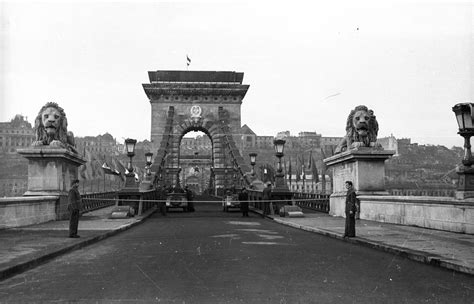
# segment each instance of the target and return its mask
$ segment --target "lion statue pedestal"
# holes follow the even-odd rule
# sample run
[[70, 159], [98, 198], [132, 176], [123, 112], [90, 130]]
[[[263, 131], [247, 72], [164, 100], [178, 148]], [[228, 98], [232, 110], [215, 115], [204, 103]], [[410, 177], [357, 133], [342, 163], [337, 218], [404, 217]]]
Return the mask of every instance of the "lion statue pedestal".
[[389, 150], [379, 150], [366, 147], [359, 148], [350, 150], [325, 159], [324, 162], [328, 168], [332, 170], [333, 182], [333, 192], [330, 197], [330, 215], [337, 216], [345, 216], [345, 202], [347, 189], [345, 187], [345, 181], [349, 180], [353, 182], [357, 195], [388, 195], [384, 185], [385, 173], [385, 160], [389, 159], [396, 152]]
[[28, 159], [28, 186], [27, 191], [23, 196], [49, 196], [47, 195], [59, 196], [58, 204], [56, 207], [56, 215], [57, 219], [63, 219], [68, 218], [69, 214], [67, 210], [67, 198], [70, 187], [71, 181], [78, 179], [78, 167], [86, 163], [85, 159], [77, 153], [72, 132], [67, 132], [67, 120], [66, 115], [63, 109], [53, 102], [49, 102], [41, 108], [38, 115], [35, 120], [35, 127], [36, 139], [30, 148], [16, 150], [19, 154]]
[[31, 147], [33, 148], [21, 149], [16, 151], [28, 160], [28, 187], [23, 196], [45, 196], [52, 195], [60, 197], [59, 204], [57, 208], [57, 219], [62, 219], [68, 215], [67, 210], [67, 197], [71, 182], [78, 178], [78, 168], [86, 162], [80, 155], [63, 148], [39, 147]]
[[391, 157], [396, 151], [384, 150], [377, 140], [379, 126], [374, 112], [364, 105], [360, 105], [351, 110], [346, 121], [346, 134], [337, 147], [334, 156], [327, 158], [323, 160], [328, 168], [333, 170], [333, 192], [330, 197], [330, 214], [334, 216], [345, 216], [345, 202], [346, 196], [345, 181], [352, 181], [355, 190], [358, 195], [389, 195], [384, 186], [385, 172], [385, 160]]

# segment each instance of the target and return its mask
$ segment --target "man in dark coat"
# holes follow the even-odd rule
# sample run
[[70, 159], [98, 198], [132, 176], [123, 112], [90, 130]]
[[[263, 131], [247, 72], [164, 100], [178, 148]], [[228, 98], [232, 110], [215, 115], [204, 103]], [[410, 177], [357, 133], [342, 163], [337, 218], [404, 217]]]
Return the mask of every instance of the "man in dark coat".
[[245, 217], [249, 217], [248, 211], [249, 211], [248, 193], [245, 187], [244, 187], [238, 197], [240, 204], [240, 208], [242, 212], [242, 216]]
[[345, 227], [344, 237], [355, 237], [355, 218], [357, 209], [356, 205], [357, 199], [355, 191], [353, 188], [353, 185], [351, 181], [346, 181], [345, 184], [347, 190], [345, 206], [345, 212], [346, 216]]
[[80, 194], [78, 190], [79, 180], [75, 179], [71, 184], [71, 188], [68, 194], [68, 211], [70, 212], [69, 235], [70, 238], [77, 238], [81, 237], [77, 234], [78, 228], [78, 224], [80, 215], [80, 211], [82, 207], [82, 202]]
[[263, 203], [263, 213], [262, 215], [264, 216], [269, 213], [268, 212], [270, 208], [271, 200], [271, 191], [272, 193], [271, 186], [272, 186], [270, 182], [267, 185], [267, 187], [263, 189], [263, 193], [262, 197]]
[[188, 208], [187, 208], [189, 212], [193, 212], [195, 211], [194, 207], [194, 203], [193, 201], [194, 197], [193, 192], [187, 187], [189, 186], [185, 186], [185, 190], [184, 188], [186, 194], [186, 198], [188, 203]]

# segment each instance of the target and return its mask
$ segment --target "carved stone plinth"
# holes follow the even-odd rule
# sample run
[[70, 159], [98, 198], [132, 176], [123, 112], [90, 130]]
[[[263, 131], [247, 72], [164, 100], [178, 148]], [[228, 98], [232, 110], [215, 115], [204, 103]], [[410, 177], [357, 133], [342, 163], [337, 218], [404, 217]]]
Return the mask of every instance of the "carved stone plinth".
[[455, 195], [456, 199], [461, 199], [474, 198], [474, 168], [462, 165], [456, 166], [456, 172], [459, 176], [458, 185]]
[[56, 211], [58, 219], [62, 219], [67, 217], [67, 196], [72, 181], [78, 178], [78, 168], [87, 161], [78, 154], [64, 148], [57, 148], [45, 146], [16, 150], [19, 154], [28, 159], [28, 187], [23, 196], [47, 196], [54, 195], [60, 197]]
[[396, 151], [375, 149], [368, 147], [362, 147], [348, 151], [323, 159], [328, 168], [332, 170], [333, 180], [333, 192], [330, 197], [330, 214], [334, 216], [345, 216], [345, 198], [347, 190], [345, 187], [345, 181], [352, 181], [355, 190], [358, 195], [388, 195], [384, 185], [385, 173], [385, 161], [393, 155]]

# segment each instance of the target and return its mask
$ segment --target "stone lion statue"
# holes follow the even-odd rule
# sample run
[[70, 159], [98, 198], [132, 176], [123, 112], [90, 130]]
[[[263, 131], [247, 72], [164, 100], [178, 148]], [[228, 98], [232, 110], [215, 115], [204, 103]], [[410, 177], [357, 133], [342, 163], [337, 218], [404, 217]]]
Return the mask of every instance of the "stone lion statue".
[[365, 105], [360, 105], [351, 111], [347, 119], [346, 128], [346, 136], [341, 141], [335, 150], [335, 154], [343, 152], [349, 149], [355, 149], [359, 147], [372, 147], [379, 148], [382, 146], [377, 143], [378, 123], [372, 110], [369, 110]]
[[73, 133], [67, 131], [67, 119], [64, 111], [57, 103], [51, 102], [47, 102], [40, 110], [35, 120], [34, 128], [36, 136], [36, 141], [33, 142], [33, 146], [47, 146], [64, 148], [77, 153], [75, 146], [75, 143]]

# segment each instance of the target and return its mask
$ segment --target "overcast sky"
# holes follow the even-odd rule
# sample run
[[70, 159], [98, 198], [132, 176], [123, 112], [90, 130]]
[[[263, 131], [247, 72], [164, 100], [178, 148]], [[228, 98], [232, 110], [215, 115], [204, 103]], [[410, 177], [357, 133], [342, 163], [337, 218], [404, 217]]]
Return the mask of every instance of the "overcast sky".
[[242, 105], [242, 124], [246, 124], [259, 135], [276, 135], [278, 131], [288, 130], [295, 135], [301, 131], [315, 131], [325, 136], [344, 136], [345, 121], [351, 109], [362, 103], [373, 109], [379, 123], [379, 137], [393, 135], [398, 138], [406, 137], [423, 144], [463, 145], [451, 107], [456, 103], [474, 101], [474, 41], [473, 4], [469, 1], [308, 1], [212, 1], [135, 1], [37, 2], [0, 0], [0, 121], [8, 121], [16, 114], [26, 115], [31, 123], [45, 102], [55, 101], [66, 110], [70, 129], [77, 136], [96, 135], [108, 132], [119, 140], [129, 137], [141, 140], [150, 138], [150, 105], [141, 85], [149, 81], [147, 72], [154, 70], [186, 70], [186, 54], [192, 59], [190, 70], [204, 70], [244, 72], [244, 84], [251, 85]]

